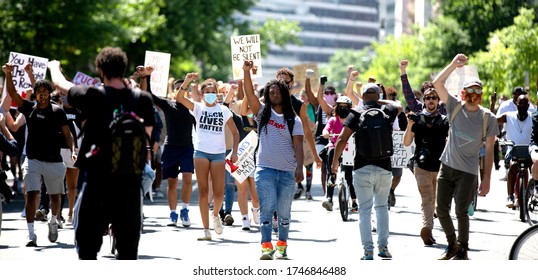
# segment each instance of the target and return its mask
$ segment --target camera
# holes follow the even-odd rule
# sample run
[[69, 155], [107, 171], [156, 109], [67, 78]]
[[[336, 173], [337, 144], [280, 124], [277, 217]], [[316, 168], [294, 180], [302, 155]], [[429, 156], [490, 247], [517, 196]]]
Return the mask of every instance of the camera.
[[429, 150], [426, 148], [422, 148], [419, 154], [418, 158], [418, 162], [422, 164], [425, 164], [426, 159], [430, 154]]
[[321, 76], [320, 77], [320, 84], [323, 85], [327, 82], [327, 76], [323, 75]]
[[421, 119], [420, 118], [418, 115], [413, 114], [409, 114], [408, 117], [409, 120], [411, 120], [416, 123], [417, 122]]

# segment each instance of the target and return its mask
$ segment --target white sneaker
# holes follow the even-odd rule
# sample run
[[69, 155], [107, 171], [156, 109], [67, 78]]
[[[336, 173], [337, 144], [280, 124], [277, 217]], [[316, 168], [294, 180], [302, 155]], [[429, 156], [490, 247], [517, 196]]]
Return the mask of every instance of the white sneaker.
[[326, 199], [326, 201], [325, 199], [322, 203], [322, 206], [328, 211], [333, 211], [333, 205], [331, 201], [330, 203], [330, 201]]
[[196, 240], [201, 241], [208, 241], [212, 240], [211, 234], [209, 230], [210, 229], [204, 229], [204, 236], [202, 237], [200, 237]]
[[250, 229], [250, 222], [247, 218], [243, 218], [243, 225], [242, 230], [249, 231]]
[[49, 222], [48, 225], [49, 229], [48, 238], [50, 242], [56, 242], [58, 238], [58, 230], [59, 224], [58, 226], [58, 221], [54, 221], [56, 222]]
[[213, 226], [215, 233], [220, 234], [218, 235], [222, 234], [223, 230], [223, 227], [219, 216], [213, 216], [212, 214]]
[[260, 210], [259, 208], [255, 209], [253, 208], [251, 209], [253, 218], [252, 218], [254, 223], [256, 224], [260, 224]]

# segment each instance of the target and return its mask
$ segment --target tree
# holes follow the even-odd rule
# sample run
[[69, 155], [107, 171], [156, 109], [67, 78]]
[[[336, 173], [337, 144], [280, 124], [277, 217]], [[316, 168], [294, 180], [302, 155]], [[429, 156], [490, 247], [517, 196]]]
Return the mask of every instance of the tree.
[[360, 74], [366, 71], [372, 58], [372, 52], [371, 48], [367, 47], [360, 50], [354, 50], [350, 49], [337, 51], [330, 57], [328, 65], [320, 67], [319, 73], [327, 76], [330, 84], [336, 88], [340, 92], [344, 91], [347, 83], [347, 70], [349, 65], [353, 65], [355, 70], [358, 70]]

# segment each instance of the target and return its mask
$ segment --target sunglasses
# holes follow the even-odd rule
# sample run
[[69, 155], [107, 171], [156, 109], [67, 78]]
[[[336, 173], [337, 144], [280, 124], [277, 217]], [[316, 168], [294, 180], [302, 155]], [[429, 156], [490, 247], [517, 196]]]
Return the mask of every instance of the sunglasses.
[[337, 93], [334, 91], [325, 91], [324, 94], [327, 95], [334, 95]]
[[466, 88], [465, 91], [470, 94], [474, 93], [478, 94], [482, 94], [483, 90], [482, 92], [482, 89]]
[[350, 109], [350, 107], [348, 106], [339, 106], [336, 108], [341, 109]]
[[440, 99], [436, 96], [428, 96], [424, 97], [424, 100], [436, 100]]

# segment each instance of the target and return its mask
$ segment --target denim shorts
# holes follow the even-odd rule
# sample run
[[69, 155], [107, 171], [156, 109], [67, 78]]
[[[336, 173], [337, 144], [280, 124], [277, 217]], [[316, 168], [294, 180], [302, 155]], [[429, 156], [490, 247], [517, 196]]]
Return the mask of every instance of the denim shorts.
[[226, 153], [213, 154], [204, 152], [199, 150], [195, 150], [194, 153], [194, 158], [203, 158], [207, 159], [211, 162], [223, 162], [225, 161]]

